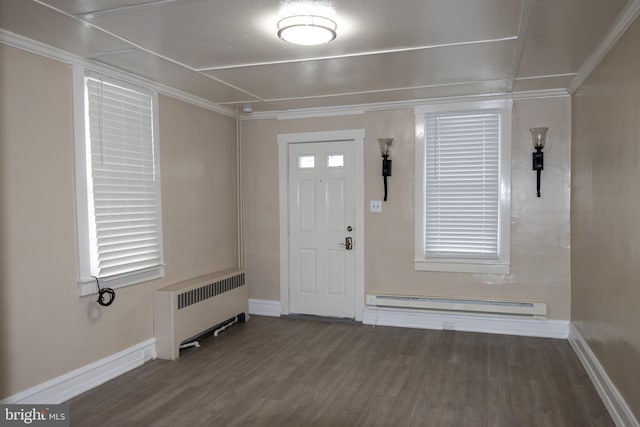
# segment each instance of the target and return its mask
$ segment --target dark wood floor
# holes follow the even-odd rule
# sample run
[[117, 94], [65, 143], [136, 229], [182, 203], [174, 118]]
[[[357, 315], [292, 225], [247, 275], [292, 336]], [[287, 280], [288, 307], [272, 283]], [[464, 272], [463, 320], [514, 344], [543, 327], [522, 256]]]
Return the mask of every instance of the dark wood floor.
[[70, 401], [71, 426], [429, 426], [613, 426], [611, 419], [567, 341], [497, 335], [366, 326], [354, 324], [253, 316], [248, 323], [232, 326], [218, 337], [201, 340], [202, 347], [185, 350], [178, 361], [155, 360]]

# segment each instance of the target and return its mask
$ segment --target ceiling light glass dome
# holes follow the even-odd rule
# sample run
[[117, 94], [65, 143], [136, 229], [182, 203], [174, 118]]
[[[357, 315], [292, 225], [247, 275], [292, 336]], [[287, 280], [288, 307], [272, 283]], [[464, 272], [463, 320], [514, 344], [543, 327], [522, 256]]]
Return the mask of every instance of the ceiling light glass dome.
[[280, 39], [294, 44], [307, 46], [325, 44], [335, 39], [337, 35], [337, 24], [332, 18], [335, 14], [335, 10], [331, 1], [315, 0], [300, 0], [292, 1], [283, 1], [280, 15], [281, 17], [277, 24], [278, 30], [277, 34]]
[[294, 44], [303, 45], [315, 45], [327, 43], [335, 39], [337, 26], [334, 21], [326, 17], [310, 15], [296, 15], [283, 18], [278, 23], [278, 37], [283, 40]]

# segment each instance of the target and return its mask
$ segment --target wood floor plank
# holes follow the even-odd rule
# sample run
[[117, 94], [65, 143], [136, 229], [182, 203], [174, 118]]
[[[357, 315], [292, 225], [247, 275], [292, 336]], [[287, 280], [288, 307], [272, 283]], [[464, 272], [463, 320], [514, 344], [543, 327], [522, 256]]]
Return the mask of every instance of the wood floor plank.
[[233, 326], [219, 336], [201, 339], [201, 347], [185, 350], [178, 361], [154, 360], [70, 401], [71, 426], [350, 426], [554, 426], [613, 426], [611, 419], [567, 341], [513, 336], [366, 326], [361, 324], [253, 316], [249, 322]]

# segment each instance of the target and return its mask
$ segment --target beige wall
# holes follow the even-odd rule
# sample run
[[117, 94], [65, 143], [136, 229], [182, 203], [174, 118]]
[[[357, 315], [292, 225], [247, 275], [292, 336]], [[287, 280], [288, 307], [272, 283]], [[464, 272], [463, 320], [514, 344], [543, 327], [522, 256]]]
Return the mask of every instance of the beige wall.
[[[368, 112], [361, 116], [280, 121], [273, 119], [243, 121], [243, 170], [245, 182], [245, 234], [246, 266], [250, 279], [250, 298], [279, 300], [279, 263], [277, 133], [362, 128], [366, 132], [365, 148], [365, 291], [417, 295], [478, 297], [524, 300], [541, 300], [549, 303], [550, 317], [554, 319], [569, 319], [570, 304], [569, 223], [571, 120], [570, 99], [566, 98], [516, 101], [513, 112], [512, 184], [511, 274], [506, 276], [479, 274], [418, 272], [413, 270], [414, 220], [414, 114], [411, 109]], [[397, 145], [393, 158], [393, 175], [389, 180], [389, 199], [380, 214], [368, 213], [368, 200], [382, 200], [381, 160], [376, 137], [395, 137]], [[535, 198], [535, 175], [531, 168], [531, 138], [527, 129], [539, 126], [550, 126], [543, 177], [542, 198]]]
[[160, 97], [159, 109], [162, 189], [164, 254], [166, 265], [164, 282], [172, 283], [237, 266], [237, 217], [235, 120], [169, 97]]
[[640, 420], [640, 298], [640, 57], [637, 52], [640, 41], [640, 21], [636, 20], [592, 74], [573, 96], [573, 129], [574, 133], [572, 195], [572, 318], [575, 324], [634, 413]]
[[81, 367], [153, 337], [152, 293], [154, 289], [178, 280], [236, 266], [237, 238], [237, 221], [235, 195], [235, 120], [165, 97], [159, 99], [164, 244], [166, 271], [164, 279], [136, 286], [118, 289], [115, 303], [107, 308], [99, 307], [92, 297], [78, 298], [76, 286], [76, 243], [74, 219], [73, 143], [70, 66], [0, 44], [0, 343], [0, 399]]

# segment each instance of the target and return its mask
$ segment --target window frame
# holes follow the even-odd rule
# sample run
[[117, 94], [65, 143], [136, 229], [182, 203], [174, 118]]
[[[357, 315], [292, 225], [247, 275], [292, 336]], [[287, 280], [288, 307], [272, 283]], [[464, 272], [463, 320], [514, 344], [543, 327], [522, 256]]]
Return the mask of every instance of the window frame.
[[[510, 273], [510, 238], [511, 216], [511, 154], [512, 100], [484, 100], [479, 101], [448, 103], [420, 106], [415, 108], [415, 230], [414, 270], [421, 271], [452, 272], [498, 274], [505, 275]], [[450, 258], [432, 258], [426, 257], [424, 245], [425, 235], [425, 199], [424, 195], [426, 178], [426, 115], [436, 113], [444, 113], [460, 111], [485, 110], [499, 110], [499, 191], [498, 226], [498, 259]]]
[[74, 151], [76, 223], [77, 251], [77, 262], [78, 266], [77, 285], [80, 296], [95, 294], [98, 290], [96, 282], [91, 273], [91, 225], [89, 199], [89, 190], [91, 177], [89, 164], [90, 158], [89, 142], [87, 142], [87, 130], [88, 122], [85, 86], [85, 77], [100, 77], [103, 81], [115, 84], [121, 87], [133, 90], [150, 96], [152, 101], [152, 121], [154, 164], [155, 174], [159, 177], [155, 180], [158, 229], [158, 241], [160, 256], [160, 261], [158, 266], [135, 271], [110, 277], [100, 278], [100, 287], [106, 287], [117, 288], [129, 286], [164, 277], [164, 257], [162, 215], [162, 200], [160, 171], [159, 144], [158, 93], [143, 82], [132, 78], [115, 77], [111, 74], [95, 70], [89, 67], [73, 64], [73, 73]]

